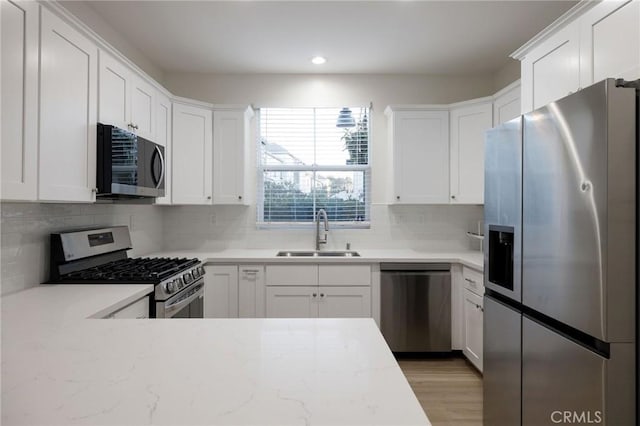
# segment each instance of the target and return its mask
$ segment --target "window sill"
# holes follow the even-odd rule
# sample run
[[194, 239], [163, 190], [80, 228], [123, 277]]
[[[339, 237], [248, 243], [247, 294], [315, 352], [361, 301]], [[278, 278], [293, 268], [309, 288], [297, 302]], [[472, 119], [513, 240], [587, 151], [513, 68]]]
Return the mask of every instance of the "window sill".
[[[316, 223], [284, 222], [275, 222], [271, 223], [259, 222], [255, 224], [258, 230], [268, 230], [272, 229], [289, 230], [315, 229]], [[368, 222], [329, 222], [329, 230], [338, 229], [370, 229], [372, 223]], [[323, 226], [321, 222], [321, 227]]]

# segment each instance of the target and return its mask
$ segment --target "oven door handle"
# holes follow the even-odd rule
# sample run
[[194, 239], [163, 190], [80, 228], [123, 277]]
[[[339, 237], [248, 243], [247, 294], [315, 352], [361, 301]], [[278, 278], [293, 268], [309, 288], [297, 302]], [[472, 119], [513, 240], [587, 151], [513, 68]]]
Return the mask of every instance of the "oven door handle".
[[197, 291], [185, 299], [180, 300], [173, 303], [165, 307], [165, 318], [169, 318], [186, 306], [188, 305], [196, 299], [204, 295], [204, 284], [199, 284], [199, 287]]

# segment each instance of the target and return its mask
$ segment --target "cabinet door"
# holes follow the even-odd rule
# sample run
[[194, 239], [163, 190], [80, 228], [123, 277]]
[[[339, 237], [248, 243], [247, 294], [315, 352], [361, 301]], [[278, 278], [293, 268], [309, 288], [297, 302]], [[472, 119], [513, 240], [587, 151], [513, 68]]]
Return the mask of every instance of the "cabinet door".
[[213, 111], [213, 204], [246, 204], [245, 187], [244, 177], [246, 148], [245, 143], [245, 118], [244, 111]]
[[171, 192], [172, 184], [172, 134], [171, 130], [172, 120], [172, 109], [170, 99], [162, 93], [156, 93], [156, 106], [155, 111], [156, 115], [155, 126], [155, 143], [165, 147], [164, 153], [165, 171], [164, 177], [165, 181], [165, 197], [156, 198], [156, 204], [172, 204], [172, 198]]
[[335, 287], [319, 286], [318, 313], [319, 318], [367, 318], [371, 317], [371, 293], [369, 287]]
[[212, 111], [203, 108], [173, 103], [173, 118], [172, 141], [173, 145], [172, 170], [172, 196], [174, 204], [212, 204]]
[[275, 286], [266, 288], [266, 318], [314, 318], [318, 317], [318, 310], [319, 288], [316, 286], [285, 286], [281, 287]]
[[99, 121], [104, 124], [113, 125], [126, 130], [132, 130], [129, 128], [130, 120], [131, 84], [132, 74], [129, 68], [104, 51], [100, 51], [99, 56], [99, 107], [98, 109]]
[[451, 124], [451, 163], [450, 168], [451, 196], [451, 202], [458, 204], [482, 204], [484, 199], [484, 148], [485, 132], [492, 127], [492, 102], [484, 102], [477, 104], [453, 109], [450, 116]]
[[43, 7], [42, 12], [40, 62], [41, 66], [40, 85], [41, 94], [40, 105], [39, 183], [39, 196], [40, 200], [87, 202], [95, 201], [96, 171], [97, 93], [98, 49], [93, 43], [53, 13]]
[[521, 87], [519, 83], [515, 86], [497, 95], [494, 101], [493, 112], [493, 125], [494, 127], [520, 116], [521, 112], [521, 95], [520, 97]]
[[37, 196], [37, 173], [38, 125], [37, 121], [38, 111], [38, 21], [39, 5], [31, 1], [2, 1], [0, 5], [1, 31], [1, 150], [1, 159], [2, 200], [35, 200]]
[[264, 273], [264, 267], [260, 265], [254, 265], [250, 266], [239, 266], [239, 280], [238, 284], [239, 290], [239, 306], [238, 313], [240, 318], [263, 318], [265, 315], [265, 296]]
[[521, 64], [522, 82], [522, 113], [528, 112], [552, 102], [578, 90], [580, 83], [579, 55], [580, 51], [579, 40], [579, 27], [578, 22], [574, 21], [558, 31], [526, 55]]
[[131, 103], [131, 121], [137, 134], [154, 142], [154, 129], [155, 119], [154, 115], [155, 109], [155, 100], [156, 90], [154, 87], [139, 76], [134, 76], [132, 80]]
[[481, 297], [473, 293], [467, 289], [464, 289], [464, 302], [463, 306], [464, 320], [464, 341], [463, 352], [476, 368], [482, 371], [483, 341], [483, 302]]
[[232, 266], [219, 266], [206, 266], [205, 280], [204, 315], [205, 318], [238, 318], [238, 267], [234, 265]]
[[145, 319], [149, 318], [150, 307], [149, 304], [149, 297], [147, 296], [139, 300], [116, 312], [112, 314], [109, 318], [118, 319]]
[[393, 169], [394, 189], [393, 202], [397, 204], [438, 204], [449, 203], [449, 136], [448, 111], [399, 111], [393, 113], [392, 134], [394, 156]]
[[603, 2], [595, 6], [580, 18], [580, 56], [580, 64], [581, 86], [586, 87], [607, 78], [623, 78], [629, 80], [634, 80], [640, 78], [640, 1], [611, 1]]

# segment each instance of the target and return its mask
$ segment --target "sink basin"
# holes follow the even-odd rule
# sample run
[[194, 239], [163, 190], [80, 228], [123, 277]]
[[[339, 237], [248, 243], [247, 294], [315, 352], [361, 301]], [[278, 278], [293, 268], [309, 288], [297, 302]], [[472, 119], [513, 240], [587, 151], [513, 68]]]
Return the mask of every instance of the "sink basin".
[[359, 253], [355, 251], [281, 251], [276, 254], [277, 257], [360, 257]]

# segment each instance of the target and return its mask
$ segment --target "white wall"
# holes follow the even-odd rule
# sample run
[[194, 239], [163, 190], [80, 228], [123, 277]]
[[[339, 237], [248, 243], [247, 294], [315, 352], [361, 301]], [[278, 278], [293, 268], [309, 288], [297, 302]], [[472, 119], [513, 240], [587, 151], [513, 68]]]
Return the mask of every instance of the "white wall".
[[[168, 89], [177, 95], [220, 104], [252, 104], [256, 106], [333, 106], [373, 104], [371, 119], [372, 136], [370, 149], [372, 169], [372, 227], [368, 230], [331, 230], [329, 240], [329, 248], [343, 248], [347, 240], [356, 248], [406, 247], [429, 250], [446, 249], [463, 249], [469, 246], [464, 231], [474, 229], [475, 224], [482, 216], [482, 208], [477, 206], [388, 207], [389, 160], [387, 156], [387, 122], [383, 112], [388, 104], [445, 104], [493, 94], [493, 76], [481, 77], [458, 77], [415, 75], [221, 75], [166, 73], [164, 79]], [[213, 249], [252, 247], [257, 248], [313, 248], [313, 232], [309, 230], [256, 230], [256, 210], [253, 202], [250, 207], [166, 207], [165, 212], [165, 247], [172, 249], [199, 247]], [[250, 200], [255, 200], [257, 169], [248, 194]], [[255, 152], [250, 167], [255, 168]]]
[[520, 61], [514, 60], [509, 57], [504, 66], [499, 69], [495, 74], [494, 81], [494, 91], [496, 92], [507, 86], [521, 77], [521, 66]]
[[75, 0], [69, 1], [59, 1], [62, 6], [75, 16], [117, 50], [143, 70], [150, 76], [160, 83], [163, 83], [163, 70], [158, 67], [147, 58], [142, 51], [137, 48], [126, 39], [106, 21], [91, 7], [90, 2], [79, 1]]
[[148, 205], [76, 204], [0, 203], [1, 220], [0, 227], [1, 249], [0, 262], [1, 266], [0, 285], [0, 294], [6, 294], [38, 285], [49, 278], [49, 234], [63, 230], [111, 225], [129, 225], [131, 232], [133, 249], [129, 255], [140, 255], [156, 251], [162, 247], [163, 233], [162, 208]]

